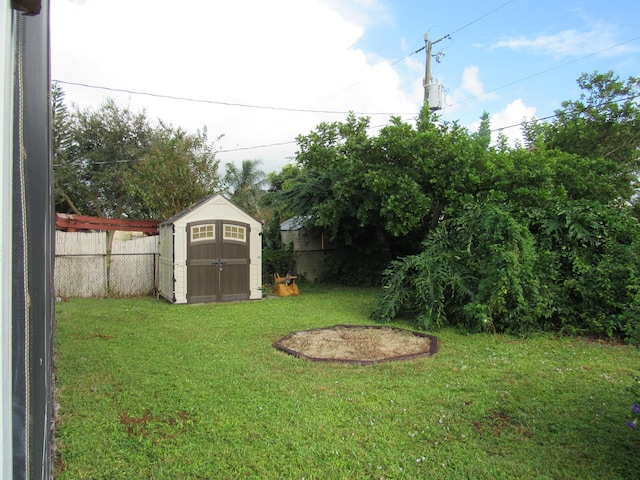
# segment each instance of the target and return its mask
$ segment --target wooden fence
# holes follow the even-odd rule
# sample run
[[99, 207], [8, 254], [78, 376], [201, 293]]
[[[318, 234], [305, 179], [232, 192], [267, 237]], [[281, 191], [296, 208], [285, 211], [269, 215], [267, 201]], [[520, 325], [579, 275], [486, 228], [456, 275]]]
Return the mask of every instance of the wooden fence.
[[60, 298], [79, 297], [129, 296], [150, 295], [156, 290], [158, 236], [141, 237], [130, 240], [113, 242], [111, 256], [107, 255], [106, 233], [102, 232], [93, 233], [56, 231], [56, 245], [54, 281], [56, 296]]

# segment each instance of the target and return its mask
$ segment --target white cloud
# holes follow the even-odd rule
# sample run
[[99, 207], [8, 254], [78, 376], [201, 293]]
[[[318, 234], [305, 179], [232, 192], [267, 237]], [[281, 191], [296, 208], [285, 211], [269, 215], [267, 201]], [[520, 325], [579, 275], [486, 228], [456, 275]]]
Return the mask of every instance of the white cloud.
[[476, 65], [464, 68], [463, 75], [462, 83], [460, 89], [469, 94], [476, 96], [482, 95], [483, 91], [483, 86], [478, 77], [479, 69]]
[[447, 113], [450, 114], [456, 109], [459, 103], [476, 98], [482, 101], [492, 100], [496, 98], [495, 93], [485, 93], [484, 86], [480, 78], [480, 70], [478, 66], [473, 65], [465, 67], [463, 71], [461, 83], [458, 87], [454, 89], [451, 95], [453, 102], [452, 108], [447, 108]]
[[320, 0], [333, 10], [339, 12], [344, 18], [367, 27], [381, 23], [390, 23], [392, 20], [388, 10], [380, 0]]
[[[532, 38], [519, 37], [502, 40], [495, 44], [493, 48], [508, 48], [516, 50], [528, 49], [541, 54], [552, 54], [558, 56], [574, 55], [592, 50], [594, 46], [595, 34], [592, 32], [579, 32], [575, 30], [568, 30], [552, 35], [543, 35]], [[589, 45], [589, 50], [583, 49]]]
[[[509, 139], [509, 143], [512, 147], [519, 141], [522, 145], [524, 141], [520, 124], [525, 120], [531, 120], [535, 115], [536, 111], [536, 107], [527, 106], [521, 99], [517, 99], [506, 105], [505, 108], [498, 112], [490, 115], [490, 122], [492, 131], [492, 140], [496, 142], [501, 128], [503, 134]], [[468, 126], [470, 131], [474, 132], [478, 130], [480, 123], [480, 119]]]
[[[357, 16], [343, 14], [319, 0], [239, 0], [231, 2], [191, 1], [184, 6], [172, 0], [89, 0], [81, 4], [67, 0], [51, 0], [52, 79], [211, 101], [303, 109], [370, 112], [418, 112], [421, 97], [401, 92], [399, 75], [387, 62], [369, 57], [354, 46], [365, 31], [366, 22]], [[224, 133], [218, 147], [224, 150], [293, 141], [297, 135], [307, 133], [322, 121], [344, 120], [347, 116], [232, 107], [208, 103], [188, 102], [90, 89], [62, 84], [68, 99], [82, 106], [96, 106], [109, 95], [136, 111], [145, 107], [150, 118], [159, 118], [191, 131], [206, 126], [211, 140]], [[222, 163], [250, 158], [262, 159], [264, 170], [279, 169], [295, 152], [295, 145], [218, 154]], [[381, 18], [379, 3], [374, 0], [352, 0], [351, 6], [365, 5], [370, 18]], [[385, 122], [389, 116], [374, 116], [371, 123]]]
[[494, 44], [491, 48], [506, 48], [518, 51], [526, 50], [543, 55], [552, 55], [559, 58], [569, 56], [582, 56], [605, 49], [601, 54], [608, 55], [616, 55], [635, 50], [631, 46], [621, 45], [610, 49], [621, 42], [615, 37], [619, 29], [616, 25], [598, 21], [589, 21], [585, 30], [569, 29], [553, 34], [543, 34], [533, 37], [524, 37], [506, 38]]

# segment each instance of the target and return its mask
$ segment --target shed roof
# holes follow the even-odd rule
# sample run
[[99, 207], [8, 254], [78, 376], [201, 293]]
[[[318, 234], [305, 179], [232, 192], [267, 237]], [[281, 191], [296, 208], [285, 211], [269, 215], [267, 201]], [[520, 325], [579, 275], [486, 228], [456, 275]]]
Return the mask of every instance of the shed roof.
[[302, 229], [304, 226], [305, 222], [311, 218], [311, 216], [297, 216], [289, 219], [285, 221], [280, 224], [280, 231], [294, 231]]
[[182, 210], [175, 215], [171, 217], [160, 222], [158, 226], [163, 226], [168, 225], [174, 223], [181, 218], [186, 215], [190, 213], [209, 202], [217, 197], [220, 197], [233, 206], [257, 222], [262, 223], [250, 214], [248, 213], [232, 201], [227, 198], [223, 195], [219, 193], [210, 196], [202, 199], [194, 203], [188, 207]]

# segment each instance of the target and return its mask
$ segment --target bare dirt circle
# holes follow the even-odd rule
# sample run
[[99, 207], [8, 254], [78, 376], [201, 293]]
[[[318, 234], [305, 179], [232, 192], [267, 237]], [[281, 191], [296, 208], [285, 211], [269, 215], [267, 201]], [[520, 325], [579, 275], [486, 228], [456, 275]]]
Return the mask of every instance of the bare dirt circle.
[[324, 361], [345, 362], [365, 364], [396, 360], [408, 360], [433, 355], [438, 349], [436, 337], [395, 327], [336, 325], [337, 326], [295, 332], [284, 337], [273, 344], [275, 348], [290, 354], [316, 361]]

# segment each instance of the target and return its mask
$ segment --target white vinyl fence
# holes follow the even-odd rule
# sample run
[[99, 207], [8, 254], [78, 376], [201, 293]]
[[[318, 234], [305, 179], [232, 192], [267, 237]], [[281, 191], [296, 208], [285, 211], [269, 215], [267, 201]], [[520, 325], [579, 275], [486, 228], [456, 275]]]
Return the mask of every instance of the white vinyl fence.
[[107, 255], [106, 233], [64, 232], [56, 231], [56, 244], [54, 281], [56, 296], [61, 298], [84, 297], [127, 296], [150, 295], [156, 290], [158, 236], [139, 237], [132, 240], [113, 242], [111, 257]]

